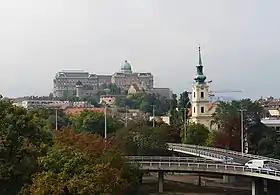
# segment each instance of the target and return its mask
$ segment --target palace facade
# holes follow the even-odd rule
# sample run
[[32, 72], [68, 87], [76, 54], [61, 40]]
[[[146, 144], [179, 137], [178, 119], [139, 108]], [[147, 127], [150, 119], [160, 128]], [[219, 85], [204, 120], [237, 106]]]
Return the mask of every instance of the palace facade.
[[153, 88], [154, 81], [152, 73], [146, 72], [133, 72], [131, 65], [128, 61], [125, 61], [121, 67], [121, 70], [110, 75], [103, 75], [93, 74], [88, 72], [82, 71], [63, 71], [56, 73], [55, 77], [53, 80], [53, 93], [54, 97], [76, 96], [77, 97], [90, 96], [96, 94], [100, 89], [103, 84], [115, 84], [119, 87], [124, 90], [128, 90], [129, 87], [133, 84], [141, 85], [148, 90]]

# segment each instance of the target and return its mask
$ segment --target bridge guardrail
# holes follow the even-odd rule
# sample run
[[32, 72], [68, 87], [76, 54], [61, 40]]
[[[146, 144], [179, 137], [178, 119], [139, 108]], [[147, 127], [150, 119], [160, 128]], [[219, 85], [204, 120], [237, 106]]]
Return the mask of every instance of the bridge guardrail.
[[[143, 167], [150, 167], [157, 168], [160, 170], [167, 167], [173, 168], [176, 167], [180, 168], [181, 170], [188, 169], [190, 170], [199, 169], [202, 171], [206, 169], [210, 170], [217, 170], [222, 171], [220, 170], [231, 171], [235, 171], [247, 173], [254, 173], [279, 177], [279, 181], [280, 179], [280, 171], [267, 170], [255, 169], [248, 168], [244, 166], [240, 166], [224, 164], [212, 164], [198, 163], [178, 162], [138, 162], [139, 165]], [[133, 162], [129, 162], [131, 163], [135, 163], [135, 161]]]
[[[229, 150], [218, 148], [204, 146], [200, 146], [185, 144], [169, 143], [167, 144], [171, 147], [178, 146], [180, 146], [184, 148], [192, 148], [205, 150], [212, 151], [217, 151], [222, 152], [226, 154], [226, 153], [235, 155], [240, 156], [242, 156], [242, 153], [240, 152]], [[255, 155], [253, 154], [243, 153], [243, 156], [252, 159], [259, 159], [268, 160], [272, 162], [273, 163], [280, 164], [280, 160], [278, 159], [271, 158], [263, 156]]]
[[172, 149], [182, 150], [193, 153], [201, 155], [203, 155], [218, 159], [222, 160], [223, 162], [226, 157], [226, 155], [216, 154], [211, 152], [203, 151], [199, 151], [195, 148], [189, 148], [181, 146], [172, 146]]
[[[128, 156], [127, 158], [132, 161], [141, 161], [139, 162], [148, 161], [158, 161], [163, 162], [161, 161], [176, 162], [194, 162], [209, 163], [213, 163], [217, 164], [217, 161], [203, 158], [197, 157], [182, 157], [158, 156]], [[223, 162], [222, 160], [221, 162]]]

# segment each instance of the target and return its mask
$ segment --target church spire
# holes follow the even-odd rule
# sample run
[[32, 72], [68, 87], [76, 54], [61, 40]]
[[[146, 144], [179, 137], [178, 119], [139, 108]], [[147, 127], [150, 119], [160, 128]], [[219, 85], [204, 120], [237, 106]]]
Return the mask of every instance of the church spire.
[[199, 48], [199, 64], [198, 62], [199, 66], [202, 66], [202, 62], [201, 53], [200, 44], [198, 50]]
[[206, 77], [203, 73], [203, 67], [202, 63], [201, 50], [200, 46], [198, 47], [199, 59], [197, 67], [197, 74], [195, 78], [194, 79], [196, 83], [201, 84], [205, 82], [206, 78]]

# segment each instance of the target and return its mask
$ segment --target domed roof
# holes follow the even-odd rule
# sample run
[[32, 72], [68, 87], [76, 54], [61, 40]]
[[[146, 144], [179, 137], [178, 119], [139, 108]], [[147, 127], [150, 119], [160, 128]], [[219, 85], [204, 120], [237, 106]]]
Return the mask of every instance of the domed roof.
[[121, 70], [130, 71], [131, 71], [132, 67], [131, 69], [131, 65], [126, 59], [125, 61], [121, 67]]

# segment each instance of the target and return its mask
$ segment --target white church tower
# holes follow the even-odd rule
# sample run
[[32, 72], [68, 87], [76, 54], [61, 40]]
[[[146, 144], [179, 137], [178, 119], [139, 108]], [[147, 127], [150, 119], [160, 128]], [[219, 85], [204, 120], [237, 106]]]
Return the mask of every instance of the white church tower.
[[210, 128], [212, 119], [212, 114], [209, 110], [209, 103], [210, 105], [209, 98], [209, 86], [206, 81], [205, 83], [206, 77], [203, 73], [203, 69], [200, 46], [199, 49], [199, 61], [197, 67], [196, 65], [197, 70], [197, 74], [194, 79], [194, 82], [192, 86], [192, 102], [191, 100], [192, 106], [192, 114], [191, 118], [190, 118], [192, 122], [199, 123], [203, 124], [209, 128]]

